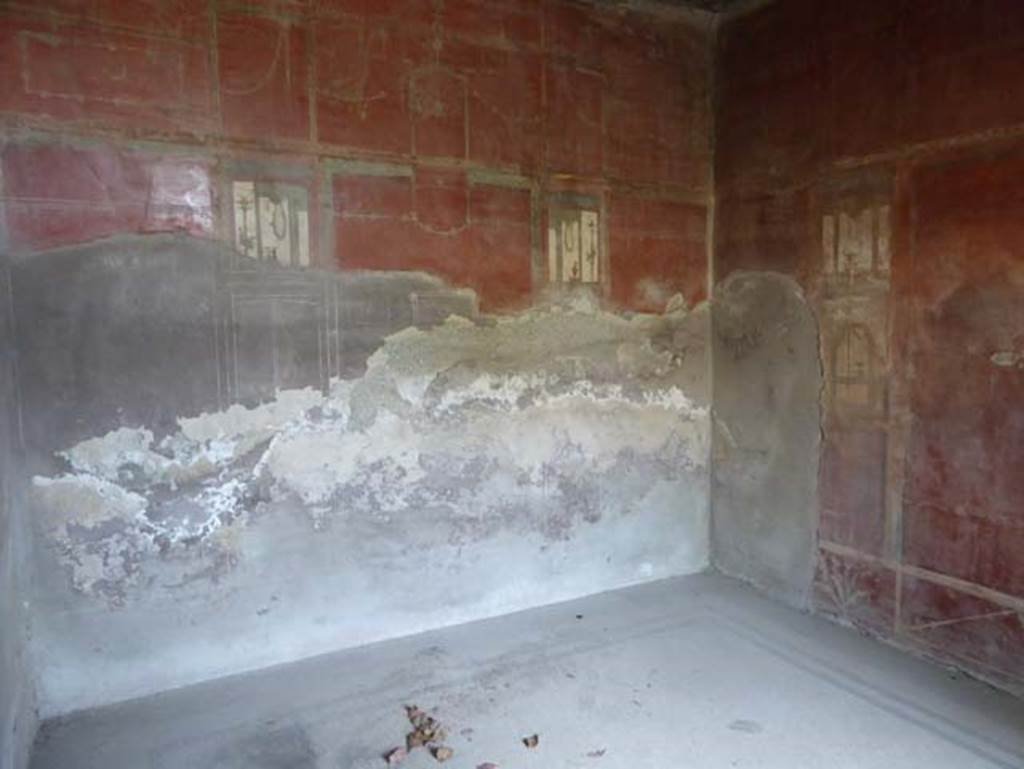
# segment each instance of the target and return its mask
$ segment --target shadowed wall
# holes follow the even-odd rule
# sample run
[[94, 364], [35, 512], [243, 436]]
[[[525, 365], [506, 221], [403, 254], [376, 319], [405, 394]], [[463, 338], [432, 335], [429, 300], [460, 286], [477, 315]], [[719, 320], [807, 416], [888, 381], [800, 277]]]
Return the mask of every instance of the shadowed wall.
[[783, 0], [725, 22], [719, 38], [716, 156], [716, 277], [724, 280], [736, 270], [772, 270], [797, 279], [816, 311], [821, 331], [823, 438], [820, 455], [817, 571], [812, 602], [815, 609], [1013, 688], [1021, 688], [1024, 641], [1024, 491], [1018, 469], [1024, 457], [1024, 320], [1019, 309], [1024, 303], [1024, 201], [1018, 183], [1022, 167], [1024, 6], [1011, 0], [863, 2], [853, 7], [809, 0]]

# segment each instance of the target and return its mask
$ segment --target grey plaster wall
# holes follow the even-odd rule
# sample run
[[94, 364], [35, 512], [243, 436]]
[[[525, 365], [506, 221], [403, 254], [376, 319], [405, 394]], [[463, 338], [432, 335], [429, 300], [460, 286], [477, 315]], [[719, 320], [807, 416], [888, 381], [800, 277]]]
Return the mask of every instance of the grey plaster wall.
[[17, 408], [14, 370], [15, 362], [12, 333], [9, 276], [6, 260], [0, 257], [0, 769], [20, 769], [27, 764], [28, 750], [36, 727], [31, 679], [27, 663], [27, 618], [25, 609], [22, 576], [25, 572], [28, 544], [20, 490], [23, 477], [19, 470], [17, 446], [18, 437]]
[[23, 389], [28, 493], [33, 519], [33, 648], [45, 716], [358, 644], [702, 569], [709, 561], [709, 471], [708, 309], [626, 317], [603, 311], [586, 294], [565, 297], [517, 315], [480, 317], [474, 295], [417, 274], [344, 274], [262, 267], [204, 241], [163, 236], [113, 241], [29, 257], [13, 265], [19, 377]]
[[714, 445], [712, 497], [714, 565], [725, 573], [742, 578], [797, 606], [807, 605], [813, 576], [817, 522], [821, 371], [816, 320], [797, 283], [784, 275], [766, 272], [737, 272], [729, 276], [716, 290], [713, 319]]

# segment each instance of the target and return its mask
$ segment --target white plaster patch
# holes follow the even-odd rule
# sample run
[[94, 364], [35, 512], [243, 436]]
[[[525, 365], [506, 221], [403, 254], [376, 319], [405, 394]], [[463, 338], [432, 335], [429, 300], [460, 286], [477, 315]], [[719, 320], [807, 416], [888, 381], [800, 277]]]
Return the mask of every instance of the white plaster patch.
[[71, 449], [60, 453], [71, 465], [74, 470], [117, 482], [122, 468], [136, 465], [148, 478], [164, 475], [170, 462], [167, 458], [152, 451], [153, 433], [147, 429], [122, 427], [103, 436], [83, 441]]
[[[361, 378], [332, 382], [328, 395], [310, 389], [279, 392], [275, 400], [250, 409], [242, 406], [178, 420], [179, 430], [154, 446], [150, 430], [126, 427], [63, 452], [77, 472], [73, 481], [37, 478], [37, 506], [57, 521], [95, 527], [117, 522], [105, 539], [80, 541], [68, 530], [46, 527], [63, 549], [76, 588], [119, 597], [151, 556], [190, 558], [189, 543], [224, 549], [237, 546], [238, 532], [253, 521], [253, 510], [297, 506], [307, 514], [315, 530], [329, 529], [335, 519], [355, 528], [373, 526], [377, 536], [391, 526], [405, 547], [429, 549], [439, 543], [456, 546], [508, 533], [559, 543], [581, 535], [581, 528], [641, 514], [676, 522], [701, 542], [672, 546], [673, 559], [686, 548], [688, 563], [706, 558], [707, 476], [710, 420], [705, 391], [690, 392], [683, 383], [705, 374], [703, 357], [691, 359], [683, 371], [685, 355], [671, 345], [693, 343], [706, 327], [706, 313], [621, 316], [601, 311], [592, 297], [573, 296], [565, 303], [476, 323], [455, 317], [428, 331], [411, 327], [386, 339]], [[649, 549], [650, 535], [636, 536], [635, 550]], [[91, 500], [91, 506], [73, 505], [76, 494]], [[663, 574], [668, 566], [658, 563], [647, 574]]]
[[43, 527], [52, 533], [63, 532], [68, 524], [91, 528], [112, 520], [133, 521], [146, 510], [146, 498], [105, 479], [84, 473], [63, 475], [53, 478], [37, 476], [33, 478], [31, 493], [37, 503], [38, 509], [44, 511]]
[[260, 463], [261, 469], [266, 469], [282, 488], [295, 492], [309, 505], [324, 504], [343, 485], [359, 482], [370, 492], [377, 494], [383, 510], [388, 510], [398, 503], [393, 498], [399, 487], [388, 480], [390, 476], [400, 475], [404, 483], [415, 483], [423, 476], [419, 464], [420, 437], [413, 425], [388, 412], [382, 412], [368, 428], [348, 431], [342, 424], [312, 430], [298, 426], [281, 434], [270, 446]]
[[178, 419], [180, 435], [193, 443], [205, 446], [217, 453], [218, 463], [243, 454], [259, 443], [265, 440], [290, 422], [301, 418], [311, 409], [324, 403], [324, 396], [318, 391], [311, 388], [279, 391], [275, 400], [250, 408], [236, 404], [223, 411], [203, 414], [197, 417]]

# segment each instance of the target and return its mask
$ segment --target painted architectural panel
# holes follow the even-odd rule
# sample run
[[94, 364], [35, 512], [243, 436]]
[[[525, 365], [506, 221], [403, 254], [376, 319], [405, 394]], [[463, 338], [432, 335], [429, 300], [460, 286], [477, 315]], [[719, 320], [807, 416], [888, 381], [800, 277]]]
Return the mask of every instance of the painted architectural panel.
[[251, 258], [274, 262], [286, 266], [309, 266], [311, 262], [310, 249], [310, 222], [308, 197], [305, 188], [296, 185], [234, 180], [231, 189], [233, 205], [235, 245], [239, 252]]

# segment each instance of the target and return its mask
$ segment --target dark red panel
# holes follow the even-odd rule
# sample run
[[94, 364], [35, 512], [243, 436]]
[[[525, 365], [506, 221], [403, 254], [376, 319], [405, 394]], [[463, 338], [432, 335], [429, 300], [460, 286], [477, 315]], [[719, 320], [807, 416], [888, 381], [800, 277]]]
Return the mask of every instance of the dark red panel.
[[1024, 41], [1004, 47], [987, 46], [955, 55], [935, 58], [920, 63], [917, 72], [917, 97], [913, 114], [913, 135], [918, 140], [935, 139], [953, 135], [987, 130], [1021, 123], [1024, 119], [1024, 81], [1021, 64], [1024, 59]]
[[395, 270], [423, 270], [443, 277], [452, 284], [476, 290], [486, 311], [522, 307], [528, 300], [532, 289], [530, 191], [479, 184], [468, 187], [464, 173], [440, 170], [418, 169], [415, 178], [399, 177], [337, 175], [334, 181], [337, 256], [339, 264], [348, 269]]
[[395, 270], [408, 270], [425, 269], [418, 257], [417, 240], [421, 231], [414, 222], [407, 220], [398, 221], [378, 218], [338, 217], [336, 221], [336, 256], [339, 266], [344, 269]]
[[917, 502], [908, 505], [904, 519], [905, 559], [907, 563], [1015, 595], [1024, 595], [1024, 580], [1020, 575], [1020, 554], [1024, 545], [1024, 527], [1017, 516], [994, 520], [991, 514], [967, 515], [935, 505]]
[[54, 120], [95, 122], [116, 126], [185, 131], [201, 130], [213, 126], [207, 50], [196, 42], [154, 37], [122, 29], [110, 29], [59, 22], [42, 24], [36, 17], [0, 11], [0, 62], [5, 78], [5, 87], [0, 90], [0, 109], [46, 116]]
[[335, 176], [333, 186], [335, 212], [343, 216], [388, 217], [394, 218], [411, 217], [413, 209], [412, 196], [412, 176], [371, 176], [339, 174]]
[[422, 270], [440, 276], [456, 286], [472, 288], [479, 294], [482, 309], [489, 311], [520, 308], [529, 300], [531, 285], [529, 228], [502, 223], [486, 223], [454, 233], [444, 234], [424, 229], [416, 222], [358, 218], [338, 220], [337, 245], [340, 263], [348, 269], [395, 270]]
[[531, 222], [531, 194], [529, 189], [510, 188], [478, 183], [472, 186], [470, 192], [470, 216], [473, 223], [488, 222], [507, 222], [529, 227]]
[[411, 148], [412, 128], [407, 95], [408, 79], [413, 72], [431, 61], [428, 34], [416, 28], [384, 24], [374, 20], [352, 18], [335, 21], [321, 20], [316, 27], [316, 61], [318, 81], [317, 105], [319, 138], [324, 141], [354, 148], [408, 153]]
[[672, 102], [679, 97], [681, 89], [666, 89], [672, 62], [667, 40], [656, 34], [650, 24], [639, 27], [630, 23], [627, 17], [618, 23], [602, 30], [600, 51], [601, 57], [600, 71], [605, 75], [609, 91], [617, 96], [624, 97], [634, 93], [641, 96], [638, 100], [655, 107], [642, 97], [650, 93], [663, 92], [665, 101]]
[[497, 44], [510, 44], [520, 47], [540, 44], [542, 35], [541, 28], [540, 0], [445, 0], [441, 18], [445, 31], [450, 35], [489, 40]]
[[729, 197], [719, 200], [716, 206], [716, 280], [721, 281], [735, 270], [770, 270], [792, 275], [806, 286], [819, 269], [819, 260], [815, 260], [820, 226], [812, 212], [811, 193], [807, 190], [796, 191], [737, 198]]
[[602, 30], [600, 40], [601, 72], [606, 76], [609, 93], [618, 98], [629, 98], [652, 107], [668, 106], [679, 107], [686, 105], [692, 98], [704, 99], [707, 93], [706, 70], [710, 65], [710, 54], [703, 36], [693, 28], [684, 24], [674, 24], [667, 20], [652, 25], [646, 17], [636, 14], [626, 14]]
[[682, 185], [692, 190], [708, 188], [711, 152], [710, 124], [707, 118], [707, 50], [693, 41], [694, 31], [688, 28], [677, 28], [667, 23], [654, 27], [628, 15], [624, 21], [603, 32], [602, 69], [608, 79], [604, 105], [605, 169], [612, 177]]
[[927, 60], [960, 54], [970, 50], [985, 48], [996, 50], [1024, 39], [1024, 8], [1015, 0], [933, 0], [927, 3], [902, 0], [901, 6], [907, 44], [917, 60]]
[[882, 430], [831, 429], [823, 446], [820, 476], [821, 511], [820, 536], [826, 540], [855, 548], [860, 551], [878, 556], [882, 554], [885, 530], [886, 434]]
[[606, 136], [604, 157], [606, 172], [613, 178], [680, 185], [694, 191], [710, 189], [710, 144], [703, 112], [698, 113], [679, 108], [653, 107], [648, 103], [608, 100], [605, 107]]
[[[999, 132], [1024, 124], [1024, 4], [1010, 0], [865, 0], [854, 5], [813, 0], [781, 0], [727, 22], [719, 32], [716, 130], [716, 279], [738, 269], [773, 270], [794, 276], [813, 297], [820, 288], [831, 300], [820, 311], [842, 315], [866, 300], [890, 309], [893, 376], [885, 385], [894, 422], [878, 424], [848, 414], [828, 431], [821, 463], [821, 538], [848, 547], [850, 556], [823, 553], [816, 578], [817, 607], [874, 632], [893, 634], [894, 575], [882, 562], [888, 446], [904, 447], [903, 418], [907, 418], [906, 459], [888, 466], [903, 473], [902, 562], [951, 580], [947, 588], [903, 574], [901, 640], [996, 678], [1011, 669], [1020, 678], [1021, 629], [1018, 617], [970, 593], [989, 589], [1020, 597], [1024, 591], [1024, 342], [1024, 186], [1024, 150]], [[828, 161], [870, 165], [896, 178], [892, 210], [892, 285], [821, 282], [820, 255], [822, 202], [851, 178], [850, 172], [830, 169]], [[653, 114], [628, 115], [623, 107], [621, 120], [608, 121], [607, 167], [644, 167], [642, 153], [629, 150], [630, 133], [655, 142]], [[970, 147], [932, 144], [925, 155], [918, 144], [971, 134]], [[620, 138], [614, 134], [619, 121], [636, 124]]]
[[827, 5], [813, 0], [793, 0], [769, 5], [763, 11], [741, 17], [723, 31], [720, 45], [718, 83], [720, 108], [716, 123], [716, 183], [727, 191], [735, 188], [764, 190], [784, 185], [788, 186], [812, 177], [826, 156], [828, 87], [827, 49], [824, 44], [822, 13]]
[[839, 4], [828, 4], [826, 10], [833, 96], [829, 103], [832, 152], [835, 157], [856, 156], [898, 147], [908, 140], [911, 124], [910, 106], [913, 86], [912, 58], [906, 43], [905, 27], [901, 13], [903, 3], [892, 0], [862, 0], [854, 13]]
[[691, 305], [706, 297], [707, 266], [706, 231], [706, 210], [701, 206], [670, 201], [622, 197], [613, 197], [610, 204], [609, 235], [612, 297], [619, 305], [637, 310], [661, 312], [673, 294], [681, 293]]
[[307, 33], [305, 27], [280, 20], [258, 16], [224, 14], [218, 20], [218, 56], [220, 72], [220, 94], [225, 131], [230, 134], [255, 138], [278, 138], [301, 139], [309, 136], [309, 110], [307, 46]]
[[1019, 152], [921, 170], [913, 179], [915, 238], [912, 287], [918, 295], [918, 313], [903, 317], [912, 352], [911, 405], [915, 416], [909, 447], [904, 517], [905, 555], [909, 563], [1018, 595], [1024, 592], [1024, 482], [1019, 469], [1024, 461], [1024, 366], [1017, 363], [1024, 350], [1024, 268], [1017, 257], [1024, 245], [1024, 195], [1018, 182], [1024, 161]]
[[740, 98], [723, 97], [723, 106], [717, 122], [716, 151], [716, 180], [725, 190], [742, 189], [760, 190], [792, 185], [813, 176], [825, 155], [824, 110], [826, 91], [818, 73], [814, 72], [774, 83], [764, 84]]
[[[72, 23], [80, 27], [98, 25], [128, 28], [137, 31], [185, 39], [195, 39], [208, 33], [208, 0], [139, 0], [135, 2], [125, 2], [121, 0], [47, 0], [46, 9], [51, 16], [59, 18], [62, 23]], [[32, 6], [31, 0], [22, 0], [22, 6]]]
[[[825, 5], [815, 0], [785, 0], [766, 7], [760, 12], [740, 16], [721, 31], [719, 49], [720, 65], [731, 89], [739, 85], [747, 87], [780, 79], [797, 72], [805, 72], [816, 64], [819, 57], [823, 27]], [[760, 67], [749, 67], [750, 62], [760, 62]]]
[[420, 168], [415, 173], [415, 208], [417, 220], [422, 227], [434, 231], [445, 233], [462, 229], [466, 225], [468, 213], [468, 189], [465, 173], [457, 171], [446, 171]]
[[472, 186], [470, 192], [470, 206], [471, 226], [467, 238], [476, 262], [469, 267], [472, 281], [482, 296], [484, 309], [521, 307], [528, 303], [532, 287], [531, 264], [531, 194], [529, 190], [508, 188], [479, 183]]
[[967, 593], [906, 575], [903, 580], [902, 621], [905, 637], [916, 645], [951, 662], [981, 671], [992, 679], [1019, 683], [1024, 645], [1024, 621], [1020, 612]]
[[458, 69], [467, 79], [469, 157], [474, 161], [496, 166], [512, 166], [526, 170], [539, 168], [543, 152], [543, 110], [542, 106], [543, 58], [537, 53], [502, 50], [463, 44], [455, 46], [446, 46], [442, 53], [442, 59]]
[[471, 223], [466, 240], [473, 258], [473, 264], [467, 266], [471, 283], [480, 292], [483, 309], [520, 309], [529, 303], [532, 289], [531, 248], [531, 198], [529, 190], [505, 188], [476, 183], [470, 190]]
[[547, 69], [547, 92], [548, 106], [546, 124], [547, 163], [551, 170], [595, 177], [601, 173], [603, 165], [602, 95], [604, 86], [603, 78], [589, 71], [554, 65]]
[[467, 85], [463, 76], [445, 67], [434, 65], [413, 73], [410, 78], [409, 87], [410, 111], [412, 116], [413, 152], [422, 156], [439, 156], [464, 159], [467, 149]]
[[474, 261], [469, 267], [469, 284], [476, 289], [481, 298], [481, 308], [487, 311], [523, 309], [529, 302], [532, 288], [529, 227], [492, 223], [471, 228], [463, 238]]
[[545, 7], [545, 30], [547, 47], [558, 59], [566, 59], [578, 66], [590, 69], [600, 70], [602, 63], [602, 50], [605, 42], [606, 32], [611, 22], [610, 18], [597, 9], [586, 8], [580, 4], [560, 2], [548, 2]]
[[375, 23], [388, 22], [400, 22], [405, 26], [429, 26], [437, 16], [434, 3], [421, 0], [307, 0], [313, 13], [320, 18], [347, 16], [359, 17]]
[[80, 97], [86, 100], [122, 100], [142, 106], [152, 106], [159, 103], [162, 98], [181, 99], [185, 88], [180, 75], [182, 67], [180, 52], [173, 47], [163, 47], [153, 50], [146, 40], [122, 36], [115, 40], [110, 36], [96, 37], [79, 34], [58, 42], [50, 36], [25, 33], [20, 38], [24, 64], [23, 75], [27, 90], [34, 95], [61, 97]]
[[840, 4], [825, 4], [833, 75], [831, 106], [834, 151], [839, 155], [858, 155], [901, 147], [909, 142], [930, 140], [1017, 124], [1024, 119], [1020, 63], [1024, 50], [1024, 6], [1012, 0], [940, 0], [924, 3], [907, 0], [863, 0], [854, 13]]

